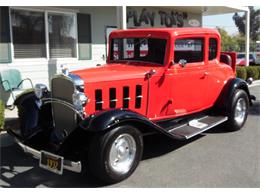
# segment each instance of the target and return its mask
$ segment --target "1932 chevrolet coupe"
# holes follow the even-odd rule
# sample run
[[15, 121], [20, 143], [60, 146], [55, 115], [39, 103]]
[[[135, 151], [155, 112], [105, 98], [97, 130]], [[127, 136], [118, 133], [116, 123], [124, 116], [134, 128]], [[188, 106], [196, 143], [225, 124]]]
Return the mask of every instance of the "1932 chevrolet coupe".
[[91, 173], [98, 178], [109, 183], [119, 182], [131, 175], [138, 165], [142, 157], [143, 147], [143, 136], [157, 132], [178, 140], [186, 140], [222, 123], [226, 123], [230, 130], [239, 130], [244, 124], [247, 118], [249, 106], [252, 102], [253, 97], [249, 92], [246, 82], [235, 77], [235, 64], [236, 54], [231, 52], [221, 52], [221, 41], [219, 33], [215, 30], [202, 28], [169, 28], [165, 29], [137, 29], [113, 31], [110, 35], [109, 54], [106, 64], [98, 67], [75, 71], [69, 73], [65, 68], [62, 74], [53, 78], [50, 84], [50, 91], [44, 84], [37, 84], [34, 91], [18, 97], [15, 103], [19, 110], [20, 130], [8, 130], [25, 152], [31, 154], [39, 160], [39, 166], [62, 175], [64, 169], [79, 172]]

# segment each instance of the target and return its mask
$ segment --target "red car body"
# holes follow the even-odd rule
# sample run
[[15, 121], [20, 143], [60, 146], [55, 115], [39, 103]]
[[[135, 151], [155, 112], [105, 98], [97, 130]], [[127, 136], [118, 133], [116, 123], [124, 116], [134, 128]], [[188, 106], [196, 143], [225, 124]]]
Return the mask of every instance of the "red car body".
[[[85, 108], [86, 114], [90, 115], [96, 112], [95, 107], [95, 89], [102, 89], [103, 107], [104, 110], [110, 109], [109, 104], [109, 88], [114, 87], [116, 91], [117, 100], [115, 108], [123, 108], [123, 99], [122, 95], [124, 86], [129, 86], [130, 90], [130, 96], [131, 100], [128, 108], [145, 116], [154, 121], [169, 118], [190, 114], [207, 109], [213, 106], [226, 83], [230, 79], [235, 77], [232, 67], [228, 66], [220, 61], [220, 38], [219, 34], [216, 30], [196, 28], [177, 28], [175, 29], [150, 29], [119, 31], [111, 32], [110, 39], [128, 37], [148, 37], [163, 38], [167, 39], [166, 55], [163, 65], [140, 62], [120, 63], [111, 61], [109, 57], [106, 64], [100, 67], [76, 71], [72, 73], [80, 76], [85, 82], [86, 95], [89, 97], [89, 101]], [[174, 40], [189, 37], [203, 37], [205, 42], [205, 53], [203, 61], [198, 63], [188, 63], [184, 69], [178, 65], [172, 65], [171, 62], [174, 57]], [[207, 55], [209, 38], [216, 38], [218, 42], [217, 57], [213, 60], [209, 60]], [[142, 93], [143, 97], [141, 101], [141, 108], [135, 108], [135, 87], [137, 84], [142, 86]], [[150, 88], [148, 91], [148, 79], [146, 79], [147, 73], [152, 69], [156, 72], [150, 79]]]

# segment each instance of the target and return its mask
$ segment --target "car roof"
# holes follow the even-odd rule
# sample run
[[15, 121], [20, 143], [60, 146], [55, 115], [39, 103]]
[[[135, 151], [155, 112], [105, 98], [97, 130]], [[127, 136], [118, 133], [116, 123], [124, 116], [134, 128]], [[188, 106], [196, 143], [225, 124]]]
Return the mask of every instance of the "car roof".
[[114, 36], [122, 36], [130, 33], [130, 34], [134, 33], [136, 34], [157, 33], [155, 34], [161, 33], [165, 33], [173, 35], [177, 35], [196, 34], [215, 34], [219, 35], [219, 32], [215, 29], [210, 28], [194, 27], [186, 27], [182, 28], [144, 28], [134, 29], [120, 30], [116, 30], [111, 33], [113, 37]]

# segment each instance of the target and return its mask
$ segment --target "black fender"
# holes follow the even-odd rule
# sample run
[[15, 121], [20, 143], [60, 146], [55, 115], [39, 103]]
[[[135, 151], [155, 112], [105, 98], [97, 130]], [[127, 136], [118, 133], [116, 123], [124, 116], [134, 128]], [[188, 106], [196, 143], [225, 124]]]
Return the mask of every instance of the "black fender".
[[224, 114], [227, 114], [226, 111], [232, 100], [233, 95], [237, 89], [239, 89], [243, 90], [247, 93], [250, 105], [252, 105], [252, 97], [250, 94], [248, 86], [246, 81], [239, 78], [233, 78], [229, 80], [228, 80], [226, 84], [222, 90], [220, 95], [217, 100], [215, 106], [215, 110], [218, 111], [224, 111]]
[[18, 109], [18, 113], [20, 124], [21, 132], [24, 137], [28, 136], [29, 132], [36, 128], [38, 126], [39, 112], [39, 108], [36, 103], [37, 99], [33, 91], [20, 95], [16, 100], [15, 99], [14, 105], [16, 105]]
[[46, 129], [48, 125], [49, 127], [52, 120], [52, 116], [51, 107], [50, 105], [44, 106], [40, 106], [44, 104], [43, 103], [39, 101], [39, 100], [35, 95], [34, 91], [30, 91], [21, 95], [15, 100], [14, 105], [17, 106], [20, 125], [21, 135], [25, 138], [29, 136], [39, 130], [43, 125]]
[[143, 134], [151, 132], [159, 132], [176, 139], [181, 139], [181, 138], [170, 134], [165, 130], [155, 123], [150, 120], [144, 116], [138, 113], [125, 109], [114, 109], [112, 110], [104, 111], [97, 114], [98, 115], [93, 115], [80, 122], [79, 126], [83, 129], [87, 131], [94, 132], [100, 132], [109, 130], [119, 125], [127, 123], [127, 124], [132, 125], [138, 128]]

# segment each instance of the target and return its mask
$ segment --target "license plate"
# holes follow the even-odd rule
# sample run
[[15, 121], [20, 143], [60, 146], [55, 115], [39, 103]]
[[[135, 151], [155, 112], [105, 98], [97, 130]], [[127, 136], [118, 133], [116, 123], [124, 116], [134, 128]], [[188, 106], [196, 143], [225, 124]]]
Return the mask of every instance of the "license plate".
[[57, 174], [60, 174], [60, 176], [63, 172], [63, 157], [44, 151], [41, 151], [41, 156], [39, 164], [40, 167], [48, 170]]

